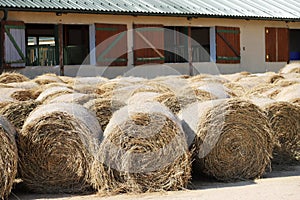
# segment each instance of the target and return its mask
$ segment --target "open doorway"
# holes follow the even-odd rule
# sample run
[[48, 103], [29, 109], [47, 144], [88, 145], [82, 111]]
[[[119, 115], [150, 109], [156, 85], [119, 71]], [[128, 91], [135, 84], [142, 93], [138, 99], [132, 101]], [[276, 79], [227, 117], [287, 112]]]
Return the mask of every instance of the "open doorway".
[[27, 56], [26, 57], [26, 65], [29, 66], [50, 66], [57, 65], [58, 61], [57, 37], [55, 35], [55, 25], [49, 24], [26, 24], [26, 38], [27, 42], [26, 47]]
[[88, 56], [89, 52], [89, 26], [87, 25], [64, 25], [64, 64], [67, 65], [78, 65], [82, 64], [86, 57]]
[[291, 61], [296, 60], [300, 60], [300, 29], [290, 29], [290, 36], [289, 43], [290, 59]]

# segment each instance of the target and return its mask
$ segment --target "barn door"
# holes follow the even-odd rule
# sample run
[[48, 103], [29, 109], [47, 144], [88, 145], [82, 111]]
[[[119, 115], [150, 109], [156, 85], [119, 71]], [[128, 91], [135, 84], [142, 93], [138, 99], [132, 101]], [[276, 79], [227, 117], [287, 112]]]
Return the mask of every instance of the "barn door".
[[127, 53], [127, 25], [115, 24], [97, 24], [95, 25], [96, 29], [96, 55], [97, 63], [98, 65], [109, 66], [127, 66], [127, 60], [128, 62]]
[[218, 26], [217, 28], [216, 26], [216, 47], [217, 59], [217, 63], [240, 63], [241, 56], [240, 55], [240, 29], [236, 27], [222, 27]]
[[24, 22], [16, 21], [3, 21], [2, 24], [2, 35], [4, 36], [3, 57], [3, 63], [5, 67], [24, 67], [26, 62], [26, 47], [25, 30], [25, 26]]
[[287, 62], [289, 59], [289, 29], [285, 28], [267, 28], [269, 27], [265, 28], [265, 33], [266, 57], [266, 62]]
[[161, 64], [164, 63], [164, 32], [163, 25], [159, 25], [139, 24], [134, 24], [134, 64], [136, 65], [140, 65], [150, 63], [157, 63]]

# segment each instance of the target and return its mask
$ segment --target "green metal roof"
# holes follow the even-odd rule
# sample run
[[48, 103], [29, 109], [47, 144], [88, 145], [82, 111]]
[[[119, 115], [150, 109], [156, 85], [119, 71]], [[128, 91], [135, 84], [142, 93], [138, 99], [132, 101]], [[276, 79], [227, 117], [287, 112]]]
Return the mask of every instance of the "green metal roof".
[[270, 19], [285, 20], [300, 20], [300, 0], [0, 0], [0, 9], [32, 11], [43, 11], [47, 12], [51, 11], [87, 13], [121, 14], [134, 15], [181, 16], [206, 17], [217, 17], [240, 18]]

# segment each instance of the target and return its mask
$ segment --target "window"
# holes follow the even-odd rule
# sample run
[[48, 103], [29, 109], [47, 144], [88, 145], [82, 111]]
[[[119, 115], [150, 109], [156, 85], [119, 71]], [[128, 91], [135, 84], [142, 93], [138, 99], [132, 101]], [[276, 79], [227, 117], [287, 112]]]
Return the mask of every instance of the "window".
[[265, 41], [266, 49], [265, 56], [266, 62], [287, 62], [289, 59], [289, 30], [286, 28], [265, 28]]

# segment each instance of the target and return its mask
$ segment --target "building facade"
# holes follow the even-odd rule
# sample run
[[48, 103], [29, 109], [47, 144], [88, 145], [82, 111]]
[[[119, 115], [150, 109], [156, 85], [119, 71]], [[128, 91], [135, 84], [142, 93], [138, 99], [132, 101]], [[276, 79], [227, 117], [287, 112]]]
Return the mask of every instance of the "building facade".
[[[115, 8], [109, 12], [97, 9], [92, 11], [83, 9], [79, 10], [66, 6], [62, 8], [45, 8], [40, 5], [18, 6], [1, 5], [1, 68], [7, 70], [18, 70], [27, 75], [49, 72], [73, 76], [88, 76], [98, 74], [110, 77], [121, 75], [128, 71], [142, 66], [148, 73], [161, 75], [162, 71], [156, 66], [165, 66], [174, 69], [174, 74], [221, 73], [231, 73], [245, 71], [256, 73], [271, 71], [277, 71], [287, 63], [300, 60], [300, 18], [296, 11], [285, 13], [281, 12], [278, 1], [269, 1], [270, 8], [276, 4], [279, 11], [273, 8], [275, 15], [270, 16], [258, 15], [253, 7], [240, 6], [240, 11], [244, 13], [246, 8], [250, 14], [231, 14], [237, 9], [233, 6], [229, 16], [225, 14], [210, 15], [201, 13], [190, 13], [184, 14], [175, 12], [170, 14], [158, 12], [153, 8], [146, 12], [125, 12], [120, 8]], [[159, 5], [158, 1], [152, 1], [151, 5]], [[89, 2], [100, 3], [97, 1], [83, 1], [80, 3]], [[224, 8], [231, 5], [225, 1]], [[205, 0], [198, 0], [199, 4]], [[49, 0], [44, 0], [44, 2], [52, 2]], [[215, 0], [206, 2], [219, 2]], [[181, 1], [183, 6], [185, 1]], [[13, 3], [18, 4], [17, 0]]]

